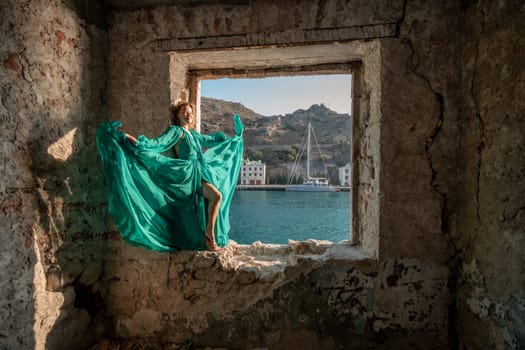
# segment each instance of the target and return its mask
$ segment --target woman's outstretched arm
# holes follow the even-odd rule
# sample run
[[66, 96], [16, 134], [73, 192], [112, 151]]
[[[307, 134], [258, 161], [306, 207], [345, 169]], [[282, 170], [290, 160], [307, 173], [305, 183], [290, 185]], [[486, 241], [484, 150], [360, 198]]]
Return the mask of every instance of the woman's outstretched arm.
[[143, 135], [135, 137], [127, 133], [124, 134], [127, 140], [141, 150], [158, 152], [161, 153], [166, 151], [174, 146], [180, 138], [182, 134], [181, 128], [176, 126], [170, 126], [159, 136], [155, 138], [150, 139]]

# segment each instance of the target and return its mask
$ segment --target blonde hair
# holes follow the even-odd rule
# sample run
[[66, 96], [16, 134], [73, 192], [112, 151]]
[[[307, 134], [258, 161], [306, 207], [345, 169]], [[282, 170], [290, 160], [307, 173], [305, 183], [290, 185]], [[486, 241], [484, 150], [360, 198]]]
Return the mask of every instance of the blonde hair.
[[[179, 122], [178, 115], [180, 111], [188, 106], [190, 106], [194, 114], [196, 111], [194, 104], [189, 102], [183, 101], [177, 103], [170, 106], [170, 110], [172, 114], [171, 118], [171, 122], [173, 126], [174, 125], [180, 126]], [[196, 122], [195, 118], [193, 118], [193, 122], [190, 126], [191, 129], [195, 128], [195, 124]]]

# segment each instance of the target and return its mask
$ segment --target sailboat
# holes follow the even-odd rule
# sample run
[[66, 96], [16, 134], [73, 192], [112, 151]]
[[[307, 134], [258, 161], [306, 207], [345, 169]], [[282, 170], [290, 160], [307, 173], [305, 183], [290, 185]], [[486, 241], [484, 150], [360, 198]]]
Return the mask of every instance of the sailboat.
[[[288, 184], [286, 187], [286, 191], [307, 192], [333, 192], [337, 190], [334, 187], [330, 186], [327, 178], [319, 177], [310, 177], [310, 165], [311, 135], [312, 127], [309, 121], [307, 132], [307, 151], [306, 174], [306, 180], [301, 184]], [[290, 176], [289, 183], [294, 175], [294, 171], [292, 171], [292, 175]], [[301, 151], [297, 159], [300, 159], [302, 153]]]

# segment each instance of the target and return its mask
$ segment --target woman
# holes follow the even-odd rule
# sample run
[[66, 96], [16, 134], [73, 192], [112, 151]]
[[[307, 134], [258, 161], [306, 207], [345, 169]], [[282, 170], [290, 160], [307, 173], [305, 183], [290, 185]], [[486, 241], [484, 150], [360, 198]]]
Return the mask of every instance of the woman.
[[[131, 244], [161, 251], [171, 251], [185, 249], [207, 249], [217, 251], [228, 244], [229, 218], [229, 207], [240, 169], [243, 147], [242, 135], [243, 127], [238, 116], [234, 116], [236, 135], [228, 139], [223, 132], [207, 135], [203, 135], [194, 130], [194, 108], [190, 103], [182, 102], [172, 107], [172, 125], [156, 138], [150, 139], [142, 135], [137, 138], [116, 129], [121, 126], [120, 122], [103, 123], [97, 132], [97, 144], [104, 168], [109, 194], [109, 211], [120, 231], [124, 240]], [[173, 150], [175, 157], [169, 157], [161, 153]], [[207, 147], [206, 152], [202, 152], [202, 147]]]

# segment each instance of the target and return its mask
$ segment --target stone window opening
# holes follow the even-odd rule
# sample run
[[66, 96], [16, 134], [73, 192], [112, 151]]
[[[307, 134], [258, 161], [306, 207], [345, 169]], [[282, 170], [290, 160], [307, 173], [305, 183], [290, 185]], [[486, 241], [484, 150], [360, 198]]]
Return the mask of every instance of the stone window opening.
[[[172, 101], [186, 100], [200, 107], [200, 82], [204, 80], [224, 78], [250, 78], [301, 75], [352, 74], [352, 107], [351, 162], [354, 168], [351, 174], [350, 209], [349, 244], [342, 244], [351, 248], [352, 252], [347, 254], [349, 259], [358, 257], [379, 258], [379, 182], [377, 170], [379, 163], [379, 123], [373, 121], [380, 116], [379, 106], [380, 64], [379, 43], [375, 41], [285, 47], [229, 48], [221, 50], [185, 50], [178, 52], [170, 51], [170, 93]], [[326, 252], [328, 248], [342, 245], [337, 242], [321, 249], [312, 248], [310, 242], [296, 242], [300, 246], [311, 246], [307, 250], [314, 254]], [[245, 249], [255, 249], [256, 253], [287, 250], [286, 246], [275, 248], [271, 243], [261, 248], [241, 248]], [[199, 107], [197, 107], [196, 114], [197, 130], [200, 130], [201, 116]]]

